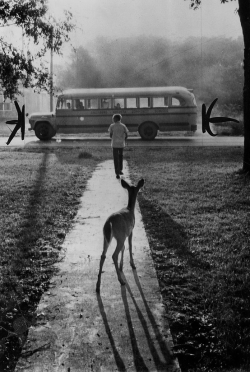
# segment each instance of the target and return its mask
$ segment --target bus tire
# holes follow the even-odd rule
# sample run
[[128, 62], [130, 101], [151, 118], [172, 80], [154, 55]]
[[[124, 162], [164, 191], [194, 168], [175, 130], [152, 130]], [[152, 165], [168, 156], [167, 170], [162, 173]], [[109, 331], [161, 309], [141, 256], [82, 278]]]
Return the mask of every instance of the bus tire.
[[140, 125], [138, 130], [140, 135], [143, 141], [144, 140], [154, 140], [157, 134], [158, 130], [158, 129], [157, 125], [153, 122], [145, 122]]
[[55, 131], [54, 130], [48, 122], [40, 122], [36, 125], [35, 130], [35, 134], [40, 140], [45, 141], [49, 140], [55, 135]]

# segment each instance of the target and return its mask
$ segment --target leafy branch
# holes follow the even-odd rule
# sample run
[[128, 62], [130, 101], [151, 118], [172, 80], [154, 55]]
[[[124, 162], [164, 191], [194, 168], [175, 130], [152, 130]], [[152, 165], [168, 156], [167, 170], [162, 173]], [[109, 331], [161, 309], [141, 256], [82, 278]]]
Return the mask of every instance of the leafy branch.
[[[48, 13], [47, 0], [43, 0], [38, 2], [34, 0], [22, 1], [24, 0], [14, 0], [6, 1], [0, 0], [0, 27], [7, 27], [14, 25], [22, 29], [23, 38], [24, 37], [31, 41], [38, 51], [31, 51], [30, 47], [26, 55], [11, 44], [2, 37], [0, 39], [0, 75], [1, 83], [5, 98], [8, 97], [12, 99], [16, 98], [21, 93], [20, 88], [20, 84], [25, 87], [48, 90], [50, 89], [50, 77], [47, 69], [44, 63], [40, 63], [40, 59], [45, 55], [48, 50], [52, 50], [59, 55], [62, 46], [64, 42], [68, 42], [70, 33], [75, 27], [72, 21], [72, 14], [68, 11], [64, 11], [64, 20], [58, 21]], [[39, 60], [39, 67], [36, 65]]]

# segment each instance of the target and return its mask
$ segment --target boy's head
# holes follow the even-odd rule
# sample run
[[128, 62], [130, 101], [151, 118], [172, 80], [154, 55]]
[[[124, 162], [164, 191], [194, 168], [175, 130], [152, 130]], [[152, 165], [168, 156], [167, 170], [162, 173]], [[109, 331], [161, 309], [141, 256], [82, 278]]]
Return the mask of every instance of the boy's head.
[[113, 120], [113, 122], [117, 122], [121, 121], [122, 117], [122, 115], [118, 114], [114, 114], [112, 118]]

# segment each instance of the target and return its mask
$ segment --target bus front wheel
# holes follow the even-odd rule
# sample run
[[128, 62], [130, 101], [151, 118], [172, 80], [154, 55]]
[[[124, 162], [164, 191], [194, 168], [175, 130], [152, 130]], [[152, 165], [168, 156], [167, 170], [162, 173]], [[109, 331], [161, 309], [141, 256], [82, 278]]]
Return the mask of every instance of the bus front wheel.
[[139, 128], [139, 133], [143, 141], [144, 140], [154, 140], [157, 134], [158, 130], [157, 126], [152, 122], [146, 122], [142, 124], [141, 124]]
[[38, 123], [35, 128], [35, 134], [39, 139], [44, 141], [49, 140], [53, 137], [53, 130], [50, 124], [49, 124], [45, 122], [40, 122], [42, 123]]

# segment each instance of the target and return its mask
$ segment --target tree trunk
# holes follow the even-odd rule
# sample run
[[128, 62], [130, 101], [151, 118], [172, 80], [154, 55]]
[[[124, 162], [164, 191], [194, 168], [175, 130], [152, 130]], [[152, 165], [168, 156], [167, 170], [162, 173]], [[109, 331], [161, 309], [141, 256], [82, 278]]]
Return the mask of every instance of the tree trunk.
[[250, 172], [250, 0], [238, 0], [239, 4], [239, 15], [243, 33], [244, 45], [244, 77], [243, 100], [243, 110], [244, 132], [244, 145], [243, 168], [243, 172]]
[[248, 46], [244, 51], [244, 78], [243, 101], [243, 105], [244, 135], [244, 146], [243, 167], [243, 171], [245, 172], [249, 172], [250, 170], [250, 49]]

